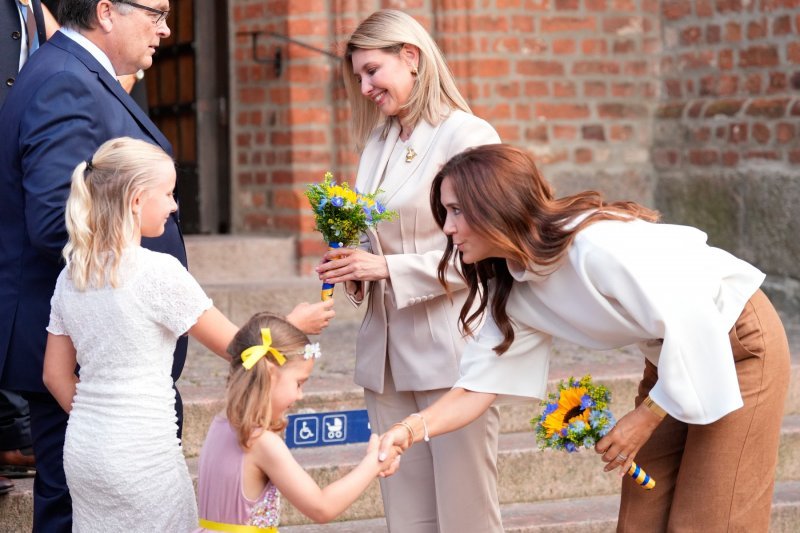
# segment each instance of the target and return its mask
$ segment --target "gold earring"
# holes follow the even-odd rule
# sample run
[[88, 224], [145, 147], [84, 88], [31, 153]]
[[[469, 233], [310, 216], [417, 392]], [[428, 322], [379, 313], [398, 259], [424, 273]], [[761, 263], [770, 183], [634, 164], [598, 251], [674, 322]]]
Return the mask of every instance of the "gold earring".
[[412, 76], [416, 77], [418, 75], [418, 71], [416, 66], [414, 67], [412, 67], [411, 74]]

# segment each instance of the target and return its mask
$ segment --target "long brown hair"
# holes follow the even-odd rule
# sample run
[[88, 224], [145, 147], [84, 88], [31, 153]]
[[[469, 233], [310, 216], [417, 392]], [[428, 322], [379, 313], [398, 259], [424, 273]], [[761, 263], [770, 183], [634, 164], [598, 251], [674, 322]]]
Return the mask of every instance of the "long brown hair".
[[[559, 261], [564, 257], [578, 232], [590, 225], [602, 220], [617, 220], [628, 221], [636, 218], [656, 222], [660, 216], [657, 212], [633, 202], [606, 203], [599, 192], [590, 191], [555, 199], [550, 184], [541, 177], [532, 156], [523, 150], [504, 144], [476, 146], [456, 155], [445, 164], [433, 180], [430, 200], [434, 218], [440, 228], [444, 227], [447, 212], [441, 203], [441, 186], [444, 178], [450, 178], [462, 215], [472, 230], [503, 251], [507, 257], [528, 268], [536, 267], [537, 272], [551, 273], [557, 269]], [[449, 291], [445, 275], [450, 266], [458, 267], [467, 284], [468, 296], [461, 310], [459, 320], [464, 334], [473, 334], [473, 327], [486, 310], [489, 300], [489, 280], [494, 279], [491, 312], [505, 339], [494, 349], [499, 355], [507, 351], [514, 339], [513, 329], [506, 311], [506, 305], [514, 279], [509, 272], [505, 258], [491, 257], [472, 264], [463, 263], [461, 255], [456, 255], [452, 237], [448, 236], [446, 248], [438, 267], [439, 282]], [[469, 314], [477, 297], [480, 301], [477, 309]], [[574, 218], [583, 214], [588, 215], [576, 224]]]
[[226, 415], [231, 426], [236, 431], [239, 443], [243, 449], [248, 449], [252, 438], [265, 429], [278, 432], [285, 428], [286, 421], [273, 422], [270, 398], [271, 380], [268, 365], [277, 363], [271, 354], [267, 354], [248, 370], [243, 367], [241, 353], [248, 348], [262, 343], [261, 328], [269, 328], [272, 336], [272, 346], [285, 356], [287, 364], [294, 361], [303, 359], [305, 345], [310, 342], [307, 336], [283, 317], [272, 313], [262, 312], [251, 317], [245, 325], [240, 328], [226, 349], [231, 358], [231, 364], [228, 379], [226, 398]]

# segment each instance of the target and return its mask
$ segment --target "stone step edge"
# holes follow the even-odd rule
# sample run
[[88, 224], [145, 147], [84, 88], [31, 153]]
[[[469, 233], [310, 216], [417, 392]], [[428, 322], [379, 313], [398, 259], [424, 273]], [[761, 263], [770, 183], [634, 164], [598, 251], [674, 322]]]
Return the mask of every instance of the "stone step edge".
[[[508, 533], [553, 533], [557, 532], [584, 533], [613, 532], [616, 527], [619, 504], [619, 495], [601, 495], [603, 496], [500, 505], [504, 531]], [[780, 533], [800, 530], [800, 481], [786, 481], [776, 483], [773, 499], [770, 533]], [[384, 533], [388, 531], [383, 518], [334, 522], [327, 524], [316, 524], [289, 526], [281, 526], [281, 533]]]
[[[615, 476], [602, 472], [598, 455], [589, 450], [574, 454], [549, 450], [543, 452], [539, 451], [532, 432], [500, 435], [498, 460], [499, 494], [501, 503], [506, 504], [521, 502], [548, 501], [554, 498], [585, 497], [587, 492], [594, 495], [613, 494], [619, 486]], [[326, 484], [349, 472], [364, 456], [365, 443], [340, 446], [292, 450], [301, 466], [319, 483]], [[32, 502], [32, 478], [16, 480], [17, 488], [0, 501], [3, 516], [23, 517], [30, 513]], [[379, 517], [382, 513], [378, 484], [375, 480], [371, 487], [359, 498], [351, 509], [345, 512], [345, 517], [355, 520]], [[800, 416], [790, 416], [783, 419], [781, 442], [781, 460], [793, 463], [800, 463], [795, 457], [800, 449], [796, 439], [800, 432]], [[780, 482], [800, 479], [800, 464], [783, 465], [779, 463], [777, 477]], [[283, 515], [286, 524], [297, 524], [307, 520], [285, 501]], [[525, 465], [536, 471], [536, 486], [546, 486], [549, 490], [538, 493], [530, 485], [533, 479]], [[187, 461], [192, 478], [196, 480], [198, 459], [190, 457]], [[555, 486], [563, 477], [563, 472], [571, 472], [566, 487]], [[578, 490], [574, 483], [581, 478]]]

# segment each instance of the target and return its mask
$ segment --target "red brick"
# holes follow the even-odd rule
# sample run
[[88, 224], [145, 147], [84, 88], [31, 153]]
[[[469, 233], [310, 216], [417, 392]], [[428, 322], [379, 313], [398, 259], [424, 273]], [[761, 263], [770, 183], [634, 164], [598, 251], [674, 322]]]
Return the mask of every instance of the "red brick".
[[584, 83], [583, 88], [584, 96], [589, 97], [605, 97], [607, 94], [607, 87], [605, 82], [599, 81], [589, 81]]
[[645, 118], [647, 115], [647, 108], [642, 105], [612, 103], [598, 105], [597, 113], [600, 118], [616, 119], [617, 118]]
[[765, 144], [770, 140], [771, 136], [770, 128], [766, 125], [762, 123], [754, 123], [752, 129], [752, 138], [757, 142], [761, 144]]
[[761, 93], [762, 81], [761, 72], [755, 72], [747, 75], [745, 79], [745, 88], [746, 92], [752, 95], [758, 95]]
[[326, 2], [323, 0], [292, 0], [286, 3], [287, 12], [300, 15], [305, 15], [313, 13], [318, 14], [316, 13], [322, 14], [326, 13]]
[[708, 118], [720, 115], [733, 116], [739, 113], [744, 103], [742, 100], [732, 99], [721, 99], [710, 102], [706, 108], [705, 106], [704, 116]]
[[705, 143], [710, 139], [711, 135], [711, 130], [706, 126], [701, 126], [691, 131], [692, 139], [693, 141], [697, 141], [699, 143]]
[[719, 154], [713, 150], [689, 150], [689, 162], [694, 165], [701, 166], [708, 166], [716, 164], [719, 159]]
[[569, 97], [574, 97], [576, 93], [575, 83], [569, 82], [555, 81], [553, 84], [553, 95], [560, 98]]
[[669, 20], [677, 20], [689, 16], [691, 13], [691, 2], [687, 0], [663, 0], [662, 5], [662, 15]]
[[588, 125], [582, 126], [581, 131], [581, 135], [583, 140], [605, 141], [605, 133], [604, 128], [602, 124], [596, 124], [592, 125]]
[[800, 150], [791, 150], [788, 154], [788, 158], [790, 163], [796, 164], [800, 164]]
[[657, 148], [653, 150], [653, 162], [657, 168], [667, 168], [676, 166], [680, 160], [680, 155], [676, 150]]
[[526, 128], [525, 133], [525, 138], [529, 140], [542, 143], [546, 143], [549, 139], [547, 126], [543, 124], [540, 124], [535, 126]]
[[710, 25], [705, 28], [705, 42], [708, 44], [717, 44], [721, 42], [721, 29], [719, 25]]
[[555, 61], [537, 60], [523, 60], [518, 62], [517, 67], [517, 73], [526, 76], [560, 76], [564, 75], [564, 68], [563, 63]]
[[627, 82], [620, 82], [618, 83], [612, 83], [611, 88], [611, 92], [612, 96], [619, 98], [624, 98], [636, 96], [636, 87], [633, 83]]
[[575, 119], [588, 118], [590, 114], [588, 105], [574, 104], [556, 104], [536, 103], [535, 110], [537, 115], [546, 119]]
[[746, 142], [748, 137], [748, 125], [744, 123], [729, 124], [728, 142], [735, 144]]
[[625, 141], [630, 140], [633, 136], [633, 127], [626, 125], [611, 125], [609, 129], [609, 136], [611, 140], [616, 141]]
[[779, 152], [771, 150], [764, 150], [760, 151], [754, 150], [752, 151], [748, 151], [743, 154], [744, 159], [751, 160], [757, 159], [772, 160], [781, 160], [781, 155]]
[[[777, 66], [779, 63], [779, 54], [776, 46], [764, 45], [750, 47], [739, 52], [739, 68], [760, 67], [766, 67]], [[798, 45], [798, 52], [800, 55], [800, 45]], [[800, 62], [800, 56], [798, 56], [798, 62]]]
[[795, 124], [791, 123], [787, 123], [783, 122], [776, 125], [776, 140], [781, 143], [786, 143], [792, 141], [795, 137], [796, 128]]
[[788, 81], [785, 72], [771, 72], [769, 75], [769, 82], [767, 88], [767, 93], [783, 93], [787, 91], [788, 85]]
[[548, 82], [536, 81], [525, 82], [525, 96], [549, 96], [549, 87], [547, 83]]
[[483, 78], [502, 77], [508, 77], [510, 68], [508, 60], [503, 60], [494, 59], [490, 60], [482, 60], [474, 61], [476, 75]]
[[602, 39], [584, 39], [581, 43], [581, 49], [584, 55], [603, 55], [607, 54], [608, 48], [606, 40]]
[[796, 64], [800, 64], [800, 43], [796, 42], [792, 42], [787, 45], [787, 59], [791, 62]]
[[577, 139], [577, 128], [573, 126], [559, 124], [553, 125], [553, 138], [560, 140], [573, 140]]
[[758, 40], [763, 38], [767, 35], [768, 31], [768, 22], [765, 18], [757, 21], [750, 21], [747, 26], [747, 38], [750, 40]]
[[725, 26], [724, 36], [724, 40], [729, 43], [738, 42], [742, 41], [742, 36], [741, 25], [737, 22], [727, 22]]
[[593, 151], [588, 148], [577, 148], [574, 153], [574, 159], [576, 163], [580, 164], [584, 164], [591, 163], [593, 159]]
[[729, 70], [733, 69], [734, 65], [734, 59], [732, 50], [721, 50], [718, 55], [717, 63], [720, 70]]
[[716, 8], [719, 13], [740, 12], [742, 9], [742, 0], [715, 0]]
[[631, 39], [622, 39], [620, 40], [615, 40], [612, 45], [612, 50], [615, 55], [631, 53], [636, 52], [636, 42]]
[[580, 6], [580, 0], [554, 0], [554, 6], [556, 11], [571, 11], [578, 10]]
[[615, 75], [620, 73], [620, 67], [619, 63], [610, 61], [576, 61], [572, 70], [572, 74], [577, 75]]
[[714, 15], [714, 8], [711, 0], [696, 0], [695, 7], [695, 14], [697, 17], [704, 18], [710, 17]]
[[698, 26], [691, 26], [684, 29], [680, 32], [680, 36], [679, 41], [681, 45], [685, 46], [696, 45], [702, 41], [702, 29]]
[[326, 125], [330, 123], [330, 109], [326, 107], [320, 107], [316, 108], [304, 106], [295, 106], [288, 109], [287, 123], [290, 125], [300, 125], [315, 124]]
[[540, 19], [540, 31], [544, 33], [568, 32], [589, 31], [596, 31], [596, 19], [593, 17], [550, 17]]
[[673, 102], [669, 103], [665, 103], [659, 106], [656, 110], [656, 117], [663, 119], [678, 119], [682, 118], [686, 105], [684, 102]]
[[[584, 0], [584, 6], [587, 11], [594, 12], [602, 12], [606, 10], [607, 0]], [[630, 7], [630, 0], [612, 0], [614, 3], [614, 9], [620, 11], [633, 11]]]
[[792, 30], [791, 17], [787, 15], [776, 17], [773, 22], [772, 32], [773, 36], [777, 36], [791, 34]]
[[738, 165], [740, 157], [737, 152], [729, 151], [724, 151], [722, 154], [722, 165], [729, 167], [734, 167]]
[[682, 96], [681, 81], [677, 79], [668, 79], [663, 81], [664, 83], [667, 95], [670, 98], [679, 98]]
[[571, 39], [555, 39], [553, 43], [552, 49], [554, 54], [560, 55], [569, 54], [573, 54], [576, 48], [575, 41]]
[[775, 99], [773, 100], [762, 99], [752, 101], [747, 108], [746, 114], [750, 116], [755, 116], [773, 119], [782, 117], [785, 115], [789, 101], [786, 99]]
[[280, 209], [305, 209], [309, 207], [308, 201], [304, 194], [304, 190], [292, 189], [276, 189], [273, 193], [273, 207]]

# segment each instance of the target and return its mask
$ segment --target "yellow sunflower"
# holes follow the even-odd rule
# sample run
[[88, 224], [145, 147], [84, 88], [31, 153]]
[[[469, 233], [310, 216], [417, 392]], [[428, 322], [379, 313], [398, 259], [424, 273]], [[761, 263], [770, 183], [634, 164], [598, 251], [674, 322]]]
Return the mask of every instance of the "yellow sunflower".
[[572, 421], [581, 420], [589, 424], [590, 409], [583, 409], [581, 402], [581, 398], [588, 393], [586, 387], [581, 386], [579, 387], [572, 387], [561, 390], [557, 408], [544, 419], [543, 426], [546, 431], [546, 437], [549, 438], [568, 426]]

